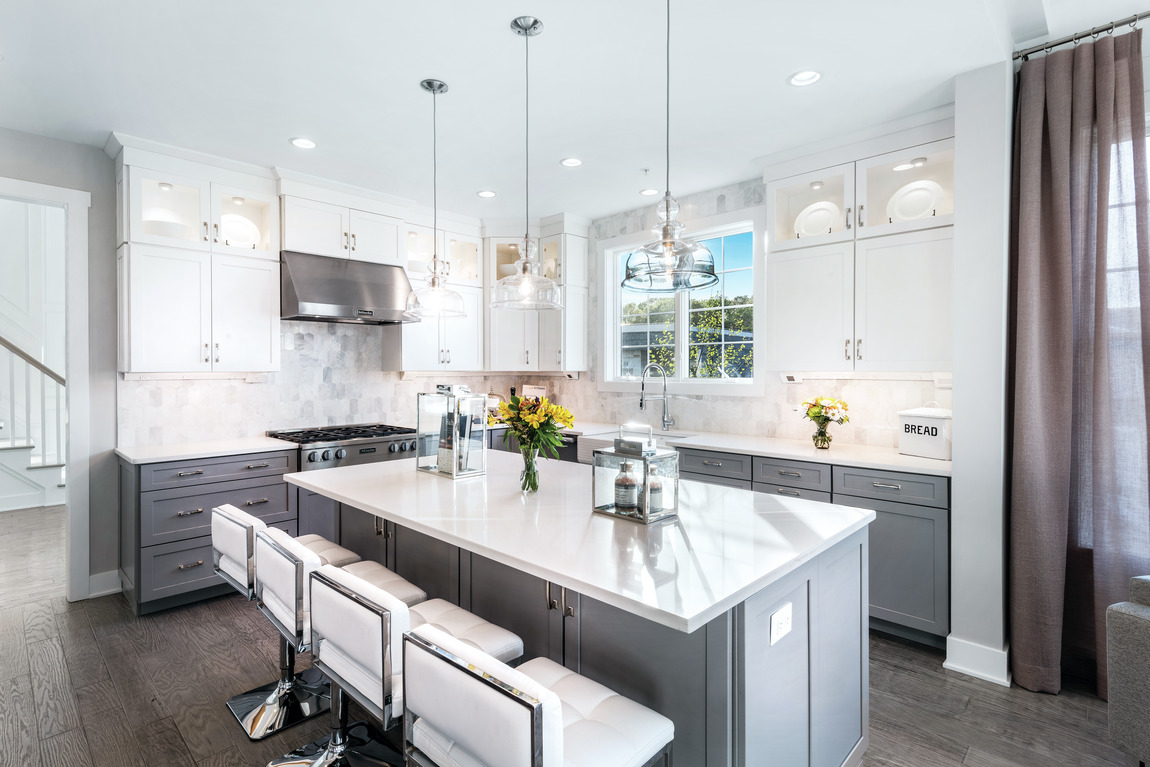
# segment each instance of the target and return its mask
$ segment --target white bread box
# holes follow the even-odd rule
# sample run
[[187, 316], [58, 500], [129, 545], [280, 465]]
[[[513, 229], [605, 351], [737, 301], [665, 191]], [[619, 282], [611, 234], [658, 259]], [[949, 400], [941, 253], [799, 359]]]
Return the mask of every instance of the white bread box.
[[951, 432], [952, 410], [934, 407], [920, 407], [897, 412], [900, 420], [899, 445], [899, 453], [909, 455], [945, 460], [951, 460]]

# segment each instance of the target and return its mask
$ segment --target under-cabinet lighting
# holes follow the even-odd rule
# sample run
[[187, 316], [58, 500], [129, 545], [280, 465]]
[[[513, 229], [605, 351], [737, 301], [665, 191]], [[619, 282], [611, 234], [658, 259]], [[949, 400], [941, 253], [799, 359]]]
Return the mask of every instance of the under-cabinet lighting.
[[317, 145], [313, 140], [302, 137], [295, 137], [290, 140], [290, 143], [297, 148], [306, 149], [314, 149]]
[[803, 70], [792, 74], [787, 79], [788, 84], [795, 87], [803, 87], [811, 85], [815, 83], [821, 79], [821, 73], [813, 70]]

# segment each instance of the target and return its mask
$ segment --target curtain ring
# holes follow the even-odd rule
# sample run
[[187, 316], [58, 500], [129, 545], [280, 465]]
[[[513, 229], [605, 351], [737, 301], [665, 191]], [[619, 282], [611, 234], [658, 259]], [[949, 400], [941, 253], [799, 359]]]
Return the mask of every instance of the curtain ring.
[[1112, 22], [1111, 22], [1107, 30], [1107, 35], [1112, 35], [1114, 31], [1115, 27], [1114, 23]]
[[1044, 52], [1048, 55], [1052, 52], [1052, 47], [1048, 42], [1043, 48]]
[[1090, 32], [1092, 39], [1096, 39], [1098, 38], [1100, 33], [1095, 29], [1097, 28], [1092, 27], [1090, 31]]
[[1135, 16], [1131, 22], [1130, 25], [1131, 29], [1137, 29], [1138, 20], [1139, 20], [1137, 16]]

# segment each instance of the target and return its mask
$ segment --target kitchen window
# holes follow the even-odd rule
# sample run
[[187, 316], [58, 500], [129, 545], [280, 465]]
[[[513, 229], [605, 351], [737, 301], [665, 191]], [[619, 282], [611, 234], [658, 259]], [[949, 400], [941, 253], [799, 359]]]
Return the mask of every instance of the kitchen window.
[[708, 288], [675, 294], [644, 293], [620, 287], [627, 259], [634, 247], [608, 251], [609, 284], [613, 290], [613, 307], [604, 313], [605, 324], [613, 336], [604, 339], [613, 365], [606, 370], [606, 379], [620, 382], [637, 381], [647, 363], [659, 363], [673, 382], [733, 386], [750, 384], [754, 379], [755, 299], [755, 237], [750, 223], [745, 223], [691, 235], [709, 249], [714, 257], [718, 283]]

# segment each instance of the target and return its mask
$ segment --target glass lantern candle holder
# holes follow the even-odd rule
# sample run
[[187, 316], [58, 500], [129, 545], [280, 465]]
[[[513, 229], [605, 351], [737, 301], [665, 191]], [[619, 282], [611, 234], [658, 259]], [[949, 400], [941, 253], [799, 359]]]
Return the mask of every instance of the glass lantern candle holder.
[[678, 505], [678, 452], [672, 449], [642, 450], [630, 450], [619, 446], [621, 439], [615, 448], [597, 449], [593, 451], [593, 508], [595, 512], [648, 524], [676, 516]]
[[468, 387], [439, 385], [435, 393], [419, 393], [417, 407], [416, 466], [417, 470], [457, 479], [486, 474], [487, 429], [487, 416], [486, 395], [472, 393]]

